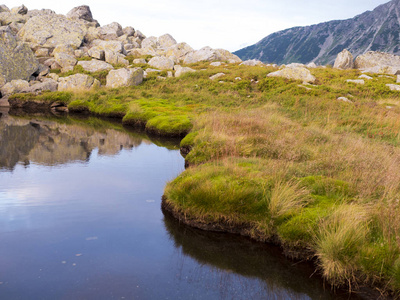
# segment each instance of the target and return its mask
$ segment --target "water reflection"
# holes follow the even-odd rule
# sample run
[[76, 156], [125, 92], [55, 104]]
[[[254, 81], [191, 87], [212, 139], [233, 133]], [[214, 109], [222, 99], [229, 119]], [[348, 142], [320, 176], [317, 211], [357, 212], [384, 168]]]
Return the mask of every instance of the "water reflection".
[[[143, 143], [147, 144], [151, 143], [150, 139], [145, 135], [132, 132], [130, 133], [120, 125], [95, 118], [90, 117], [82, 119], [63, 117], [59, 117], [53, 120], [39, 117], [33, 120], [21, 117], [13, 117], [3, 113], [0, 124], [0, 168], [13, 170], [18, 163], [26, 166], [32, 163], [52, 166], [74, 162], [88, 162], [94, 149], [97, 149], [99, 155], [116, 155], [123, 149], [130, 149], [138, 147]], [[163, 141], [159, 139], [152, 139], [157, 145], [165, 146]], [[170, 145], [165, 144], [171, 148], [177, 149], [176, 142], [170, 142]]]
[[208, 288], [219, 289], [223, 299], [231, 299], [233, 291], [235, 298], [246, 299], [362, 299], [354, 295], [350, 296], [344, 292], [333, 294], [331, 290], [324, 289], [324, 282], [319, 276], [315, 275], [313, 266], [308, 263], [294, 262], [283, 257], [282, 252], [278, 247], [252, 241], [236, 235], [219, 233], [207, 232], [193, 228], [180, 223], [171, 216], [168, 212], [164, 212], [164, 224], [174, 245], [182, 252], [181, 260], [183, 266], [186, 255], [196, 260], [200, 266], [190, 280], [196, 281], [196, 277], [203, 277], [204, 273], [208, 273], [212, 272], [214, 277], [213, 286]]

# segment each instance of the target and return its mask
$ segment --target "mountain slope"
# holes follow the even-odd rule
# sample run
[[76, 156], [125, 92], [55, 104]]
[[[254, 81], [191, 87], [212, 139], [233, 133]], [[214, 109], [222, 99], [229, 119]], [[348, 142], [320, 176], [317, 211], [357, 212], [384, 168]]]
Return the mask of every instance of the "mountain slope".
[[368, 11], [351, 19], [343, 20], [337, 20], [304, 27], [298, 27], [292, 28], [271, 34], [255, 44], [237, 51], [234, 53], [244, 60], [249, 59], [258, 59], [265, 62], [282, 64], [283, 63], [299, 62], [303, 63], [314, 62], [321, 64], [333, 63], [337, 54], [346, 48], [355, 56], [362, 54], [369, 50], [386, 52], [400, 55], [400, 0], [393, 0], [385, 4], [379, 6], [372, 11]]

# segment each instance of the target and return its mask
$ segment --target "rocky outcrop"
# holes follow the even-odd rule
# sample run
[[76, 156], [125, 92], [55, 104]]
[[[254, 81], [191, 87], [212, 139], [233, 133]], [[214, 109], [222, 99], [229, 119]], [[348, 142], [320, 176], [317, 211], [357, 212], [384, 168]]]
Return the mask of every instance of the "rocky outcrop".
[[355, 57], [371, 50], [391, 53], [400, 55], [400, 35], [399, 0], [393, 0], [379, 6], [372, 11], [368, 11], [356, 16], [351, 19], [341, 20], [337, 20], [304, 27], [296, 27], [273, 33], [264, 38], [260, 41], [253, 45], [234, 52], [234, 53], [244, 60], [251, 59], [258, 59], [264, 62], [283, 64], [294, 62], [308, 63], [312, 61], [321, 64], [332, 64], [335, 60], [336, 56], [344, 49], [348, 49]]
[[12, 80], [12, 81], [7, 83], [0, 89], [1, 91], [2, 96], [9, 96], [13, 94], [14, 93], [19, 93], [23, 91], [24, 89], [29, 88], [29, 82], [24, 80]]
[[303, 67], [286, 67], [282, 69], [268, 74], [267, 76], [270, 77], [281, 77], [292, 80], [297, 80], [301, 81], [305, 83], [314, 83], [316, 79], [311, 73], [309, 70]]
[[72, 19], [80, 19], [89, 22], [96, 22], [98, 21], [94, 20], [89, 6], [85, 5], [84, 5], [73, 8], [71, 11], [69, 11], [66, 16], [66, 17]]
[[143, 80], [144, 76], [144, 71], [140, 68], [136, 68], [132, 69], [128, 68], [123, 68], [121, 69], [115, 70], [111, 70], [107, 76], [106, 81], [106, 87], [113, 88], [122, 87], [135, 86], [141, 84]]
[[69, 19], [63, 15], [49, 14], [32, 17], [33, 18], [29, 19], [18, 33], [18, 36], [25, 42], [29, 42], [32, 48], [42, 47], [47, 48], [54, 48], [59, 44], [71, 45], [77, 48], [82, 44], [87, 30], [83, 23]]
[[352, 54], [346, 49], [341, 52], [338, 55], [336, 59], [333, 67], [339, 69], [353, 69], [354, 67], [354, 59]]
[[191, 52], [186, 55], [184, 59], [184, 63], [187, 64], [196, 63], [202, 61], [226, 61], [230, 63], [236, 63], [241, 62], [241, 59], [235, 55], [226, 50], [220, 49], [213, 49], [210, 47], [205, 47], [197, 51]]
[[39, 66], [39, 63], [31, 49], [26, 44], [19, 42], [16, 38], [11, 32], [9, 28], [5, 27], [0, 29], [0, 77], [3, 77], [7, 82], [16, 79], [21, 79], [28, 80], [32, 74], [36, 72]]
[[77, 74], [66, 77], [61, 77], [59, 80], [58, 91], [73, 90], [85, 90], [95, 88], [100, 86], [100, 82], [96, 79], [91, 76], [84, 74]]
[[370, 51], [359, 56], [355, 59], [355, 67], [359, 69], [367, 71], [373, 73], [379, 73], [396, 74], [396, 72], [400, 70], [400, 56], [395, 55], [387, 53]]
[[157, 56], [155, 57], [154, 57], [147, 63], [151, 66], [158, 69], [164, 70], [173, 69], [174, 65], [174, 61], [166, 57], [162, 56]]
[[78, 64], [80, 66], [86, 71], [90, 72], [94, 72], [110, 70], [114, 69], [114, 67], [110, 64], [106, 62], [98, 60], [92, 60], [90, 61], [79, 61]]

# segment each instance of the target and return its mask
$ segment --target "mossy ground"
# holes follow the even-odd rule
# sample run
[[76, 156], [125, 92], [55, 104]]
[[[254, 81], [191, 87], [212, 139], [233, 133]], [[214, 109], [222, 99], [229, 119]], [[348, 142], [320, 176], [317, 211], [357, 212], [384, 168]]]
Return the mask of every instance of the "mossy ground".
[[[176, 78], [157, 79], [158, 74], [151, 74], [140, 86], [108, 90], [101, 88], [97, 90], [64, 95], [71, 111], [87, 110], [95, 114], [122, 118], [124, 124], [141, 127], [158, 134], [174, 136], [183, 136], [189, 133], [181, 142], [181, 146], [190, 151], [186, 157], [190, 167], [177, 178], [167, 184], [165, 194], [168, 204], [199, 220], [210, 222], [228, 222], [232, 224], [249, 224], [254, 228], [253, 237], [263, 240], [276, 237], [285, 248], [303, 248], [316, 257], [321, 274], [335, 285], [354, 285], [366, 283], [398, 295], [400, 290], [400, 148], [400, 97], [398, 92], [390, 91], [386, 84], [396, 82], [395, 77], [374, 75], [362, 85], [348, 83], [345, 79], [357, 79], [361, 74], [358, 70], [345, 71], [323, 68], [312, 69], [312, 73], [317, 79], [316, 85], [305, 85], [299, 82], [265, 76], [276, 69], [269, 67], [248, 67], [235, 64], [212, 67], [206, 62], [189, 66], [199, 71]], [[208, 77], [221, 72], [226, 75], [212, 82]], [[59, 93], [48, 93], [38, 97], [61, 97]], [[352, 103], [336, 100], [346, 96]]]

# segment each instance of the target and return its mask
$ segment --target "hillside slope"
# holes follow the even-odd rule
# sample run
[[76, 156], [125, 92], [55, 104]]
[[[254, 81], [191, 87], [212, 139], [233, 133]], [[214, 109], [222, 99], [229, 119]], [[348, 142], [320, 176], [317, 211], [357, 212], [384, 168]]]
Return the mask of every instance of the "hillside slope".
[[255, 44], [237, 51], [234, 53], [244, 60], [249, 59], [258, 59], [264, 62], [274, 63], [278, 64], [296, 62], [304, 63], [313, 62], [320, 64], [329, 64], [333, 63], [337, 54], [346, 48], [356, 56], [371, 50], [391, 53], [396, 54], [400, 54], [400, 50], [399, 46], [400, 40], [399, 34], [400, 30], [400, 0], [393, 0], [385, 4], [379, 6], [372, 11], [368, 11], [351, 19], [343, 20], [337, 20], [304, 27], [298, 27], [292, 28], [271, 34]]

